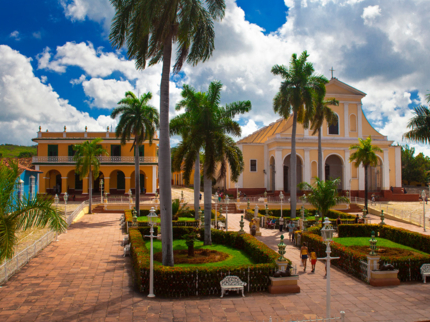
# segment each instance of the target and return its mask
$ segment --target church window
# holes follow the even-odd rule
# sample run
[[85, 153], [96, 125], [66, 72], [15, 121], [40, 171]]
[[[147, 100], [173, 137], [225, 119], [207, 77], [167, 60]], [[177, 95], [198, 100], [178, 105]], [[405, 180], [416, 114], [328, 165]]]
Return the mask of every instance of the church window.
[[334, 124], [329, 125], [329, 134], [332, 135], [338, 135], [339, 133], [339, 119], [337, 115], [336, 117], [337, 119]]
[[250, 162], [250, 171], [252, 172], [256, 172], [257, 170], [257, 160], [253, 159], [251, 159]]

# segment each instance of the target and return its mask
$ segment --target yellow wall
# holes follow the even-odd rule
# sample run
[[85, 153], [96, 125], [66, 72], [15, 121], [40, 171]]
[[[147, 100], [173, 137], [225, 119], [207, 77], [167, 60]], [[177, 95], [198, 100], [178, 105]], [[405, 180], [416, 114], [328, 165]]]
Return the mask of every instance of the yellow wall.
[[[244, 146], [243, 149], [244, 169], [243, 176], [244, 180], [243, 183], [244, 187], [251, 188], [256, 188], [261, 187], [264, 179], [264, 174], [263, 169], [265, 169], [264, 160], [264, 146], [260, 145], [254, 145], [250, 146]], [[251, 158], [257, 160], [257, 172], [250, 172], [250, 162]], [[231, 188], [235, 187], [235, 183], [232, 183]]]

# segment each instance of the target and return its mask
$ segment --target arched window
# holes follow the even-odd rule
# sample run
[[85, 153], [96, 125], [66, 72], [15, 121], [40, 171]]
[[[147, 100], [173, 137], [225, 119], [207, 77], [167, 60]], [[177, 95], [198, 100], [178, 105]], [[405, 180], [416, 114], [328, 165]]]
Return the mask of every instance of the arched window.
[[355, 114], [351, 114], [350, 117], [350, 130], [351, 132], [355, 132], [357, 131], [356, 116]]
[[339, 118], [337, 114], [336, 116], [336, 120], [334, 124], [330, 125], [329, 126], [329, 134], [332, 135], [338, 135], [339, 133]]

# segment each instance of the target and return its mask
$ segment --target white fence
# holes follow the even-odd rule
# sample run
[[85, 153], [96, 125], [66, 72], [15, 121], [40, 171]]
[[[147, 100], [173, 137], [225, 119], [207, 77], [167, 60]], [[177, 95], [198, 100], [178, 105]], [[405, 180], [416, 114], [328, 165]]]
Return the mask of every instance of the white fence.
[[[340, 317], [326, 318], [320, 318], [305, 320], [299, 320], [301, 321], [295, 320], [288, 320], [291, 322], [307, 322], [326, 321], [334, 321], [338, 320], [342, 322], [346, 321], [345, 320], [345, 313], [344, 311], [340, 311]], [[284, 322], [288, 321], [284, 319], [282, 320], [278, 320], [280, 319], [276, 318], [276, 321], [270, 317], [269, 316], [268, 322]], [[262, 321], [265, 322], [265, 320]]]
[[[17, 254], [11, 259], [3, 263], [0, 267], [0, 284], [7, 282], [8, 279], [21, 268], [28, 263], [30, 259], [34, 257], [54, 240], [57, 238], [57, 233], [50, 231], [43, 236], [32, 244]], [[71, 224], [81, 212], [84, 208], [84, 207], [88, 205], [88, 201], [84, 201], [69, 215], [66, 217], [66, 222], [69, 227]]]
[[[33, 163], [76, 163], [73, 156], [35, 156], [31, 159]], [[97, 159], [102, 163], [135, 163], [135, 156], [98, 156]], [[139, 157], [139, 164], [148, 163], [158, 163], [158, 157]]]
[[[415, 225], [422, 226], [423, 224], [423, 210], [418, 213], [413, 213], [412, 211], [408, 211], [396, 209], [391, 206], [386, 202], [377, 201], [373, 202], [370, 200], [368, 200], [368, 207], [379, 211], [383, 210], [385, 214], [386, 213], [395, 217], [411, 223]], [[357, 204], [364, 205], [365, 198], [362, 198], [355, 197], [350, 201]], [[426, 213], [426, 218], [428, 218], [428, 216]], [[426, 212], [428, 208], [426, 206]], [[427, 221], [426, 225], [429, 223]]]

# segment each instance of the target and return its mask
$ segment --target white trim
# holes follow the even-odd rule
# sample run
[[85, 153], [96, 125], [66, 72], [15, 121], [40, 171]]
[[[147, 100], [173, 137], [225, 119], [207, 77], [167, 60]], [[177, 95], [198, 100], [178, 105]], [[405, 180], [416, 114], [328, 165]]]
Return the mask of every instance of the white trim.
[[388, 149], [384, 149], [384, 157], [383, 176], [383, 190], [389, 190], [390, 188], [390, 184], [389, 171], [390, 173], [389, 164], [389, 151]]
[[[345, 161], [344, 159], [340, 154], [336, 153], [330, 153], [325, 157], [324, 162], [324, 167], [326, 162], [326, 161], [329, 156], [334, 155], [335, 155], [341, 158], [343, 165], [343, 166], [345, 165]], [[343, 151], [345, 151], [344, 148]]]
[[309, 129], [304, 129], [304, 137], [309, 137]]
[[335, 112], [333, 113], [337, 115], [338, 123], [338, 134], [330, 134], [329, 131], [330, 126], [326, 121], [327, 127], [327, 136], [340, 136], [340, 118], [338, 113]]
[[304, 149], [304, 169], [303, 173], [304, 175], [304, 179], [303, 177], [304, 182], [311, 183], [311, 169], [310, 154], [310, 150], [308, 149]]
[[[349, 121], [348, 119], [349, 124], [349, 128], [350, 130], [348, 131], [356, 133], [357, 132], [357, 115], [355, 113], [351, 113], [350, 115], [349, 113]], [[352, 126], [350, 125], [352, 124], [351, 121], [351, 116], [355, 115], [353, 116], [355, 116], [355, 128], [356, 130], [351, 130]]]
[[358, 117], [357, 121], [358, 131], [358, 138], [362, 138], [362, 105], [363, 104], [357, 103], [357, 111]]
[[[265, 143], [264, 148], [264, 169], [266, 173], [264, 175], [264, 184], [266, 191], [269, 190], [270, 184], [270, 163], [268, 153], [268, 147]], [[241, 183], [242, 185], [243, 188], [243, 178]], [[240, 184], [240, 181], [239, 182]]]
[[359, 186], [359, 190], [364, 190], [365, 188], [365, 173], [364, 168], [362, 164], [360, 164], [358, 168], [358, 176]]
[[398, 187], [402, 187], [402, 179], [401, 166], [402, 168], [401, 159], [401, 147], [397, 147], [399, 146], [395, 147], [395, 169], [396, 173], [395, 180], [395, 186]]
[[283, 190], [283, 166], [282, 151], [283, 150], [279, 149], [275, 151], [275, 190], [280, 191], [278, 190]]
[[344, 103], [344, 137], [349, 137], [349, 112], [348, 103]]
[[[300, 150], [305, 148], [298, 149], [296, 146], [296, 156], [299, 157], [302, 163], [302, 168], [304, 165], [304, 160], [302, 156], [298, 153], [297, 154], [297, 150]], [[286, 154], [282, 161], [282, 165], [284, 165], [285, 160], [290, 154], [291, 156], [291, 152], [288, 152], [290, 153]]]
[[68, 179], [68, 177], [61, 177], [61, 179]]
[[344, 174], [345, 179], [344, 186], [344, 190], [349, 190], [351, 189], [350, 184], [351, 178], [352, 180], [351, 168], [352, 164], [349, 162], [350, 152], [349, 150], [345, 150], [345, 154], [344, 169], [345, 169]]
[[[258, 163], [257, 159], [250, 159], [249, 162], [249, 172], [258, 172]], [[254, 161], [255, 161], [255, 170], [256, 171], [252, 170], [252, 166], [251, 162]]]
[[125, 177], [125, 179], [131, 179], [131, 177]]
[[[243, 179], [244, 181], [243, 175], [243, 171], [242, 171], [239, 176], [238, 183], [239, 184], [243, 187]], [[240, 144], [237, 145], [240, 150], [242, 153], [243, 156], [243, 146]]]

